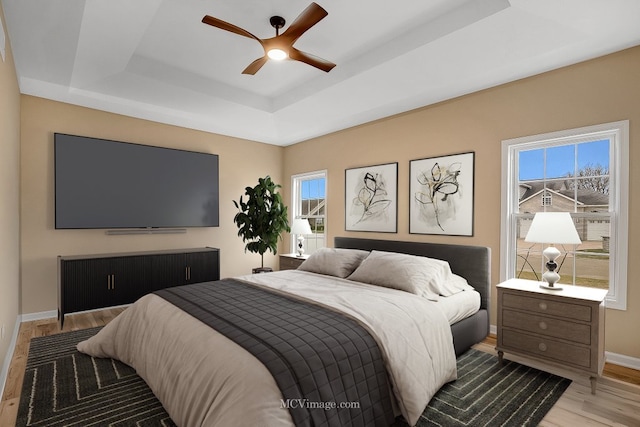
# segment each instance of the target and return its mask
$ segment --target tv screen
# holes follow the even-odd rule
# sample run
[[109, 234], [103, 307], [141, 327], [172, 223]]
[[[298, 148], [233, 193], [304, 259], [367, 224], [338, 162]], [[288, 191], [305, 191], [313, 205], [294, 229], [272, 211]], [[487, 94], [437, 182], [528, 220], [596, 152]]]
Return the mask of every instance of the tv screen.
[[217, 155], [56, 133], [54, 137], [55, 179], [55, 229], [209, 227], [219, 226], [219, 163]]

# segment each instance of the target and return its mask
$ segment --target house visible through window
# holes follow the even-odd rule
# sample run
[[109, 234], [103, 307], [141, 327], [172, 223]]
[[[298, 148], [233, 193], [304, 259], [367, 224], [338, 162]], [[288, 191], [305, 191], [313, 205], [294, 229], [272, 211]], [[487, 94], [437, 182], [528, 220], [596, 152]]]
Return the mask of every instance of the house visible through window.
[[501, 276], [503, 280], [514, 277], [540, 281], [544, 265], [542, 250], [547, 246], [525, 242], [525, 237], [536, 212], [570, 212], [583, 244], [558, 246], [562, 254], [557, 261], [562, 283], [609, 289], [608, 307], [626, 309], [628, 169], [628, 121], [611, 124], [503, 141], [503, 182]]
[[[313, 234], [304, 236], [304, 244], [305, 254], [310, 254], [319, 248], [326, 247], [326, 171], [319, 171], [292, 176], [292, 218], [303, 218], [308, 220]], [[291, 248], [295, 248], [297, 243], [297, 235], [291, 235]]]

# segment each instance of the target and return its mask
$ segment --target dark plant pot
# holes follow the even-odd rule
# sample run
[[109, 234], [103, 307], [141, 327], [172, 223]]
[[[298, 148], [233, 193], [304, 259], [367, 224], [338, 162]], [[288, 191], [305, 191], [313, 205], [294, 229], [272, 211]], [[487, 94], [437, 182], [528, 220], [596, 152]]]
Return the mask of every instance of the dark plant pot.
[[252, 270], [252, 274], [266, 273], [274, 271], [273, 270], [273, 269], [269, 267], [260, 267], [258, 268], [253, 268]]

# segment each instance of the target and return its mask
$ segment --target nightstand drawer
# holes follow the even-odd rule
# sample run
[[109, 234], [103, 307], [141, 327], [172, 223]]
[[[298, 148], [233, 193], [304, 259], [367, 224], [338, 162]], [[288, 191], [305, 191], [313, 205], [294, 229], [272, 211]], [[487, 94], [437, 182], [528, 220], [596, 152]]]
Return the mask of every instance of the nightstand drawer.
[[539, 315], [504, 309], [503, 313], [502, 326], [506, 328], [511, 328], [524, 330], [546, 336], [553, 337], [587, 345], [591, 345], [591, 329], [590, 325], [561, 320]]
[[563, 364], [569, 363], [587, 369], [591, 368], [591, 356], [589, 348], [579, 346], [540, 337], [516, 331], [504, 329], [502, 332], [502, 344], [506, 350], [513, 350], [535, 355], [555, 360]]
[[588, 322], [592, 320], [591, 307], [584, 305], [580, 305], [554, 300], [543, 299], [504, 292], [502, 302], [502, 307], [514, 308], [533, 312], [541, 314], [550, 315]]

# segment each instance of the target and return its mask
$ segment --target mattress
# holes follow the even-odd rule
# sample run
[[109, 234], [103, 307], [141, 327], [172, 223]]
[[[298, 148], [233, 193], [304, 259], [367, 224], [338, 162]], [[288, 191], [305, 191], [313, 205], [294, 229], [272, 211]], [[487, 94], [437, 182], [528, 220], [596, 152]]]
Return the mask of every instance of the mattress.
[[436, 304], [439, 309], [444, 313], [448, 320], [450, 325], [452, 325], [457, 322], [474, 314], [480, 309], [481, 299], [479, 292], [472, 290], [466, 290], [447, 297], [441, 297]]
[[[481, 304], [481, 294], [470, 286], [465, 290], [446, 297], [441, 296], [436, 303], [437, 308], [443, 312], [449, 323], [451, 325], [478, 312]], [[298, 270], [290, 270], [285, 273], [279, 272], [276, 276], [276, 283], [279, 283], [279, 289], [291, 292], [296, 294], [296, 286], [294, 281], [289, 277], [296, 277], [296, 275], [303, 275], [307, 277], [313, 277], [313, 273], [305, 272]], [[238, 278], [246, 281], [270, 287], [273, 283], [274, 276], [254, 275], [246, 275]], [[345, 279], [320, 275], [319, 281], [335, 280], [336, 281], [347, 281], [351, 283], [355, 286], [359, 286], [365, 289], [370, 288], [375, 289], [380, 287], [357, 282], [352, 282]], [[320, 292], [322, 289], [322, 285], [318, 284]], [[279, 275], [283, 275], [283, 279], [278, 279]]]

